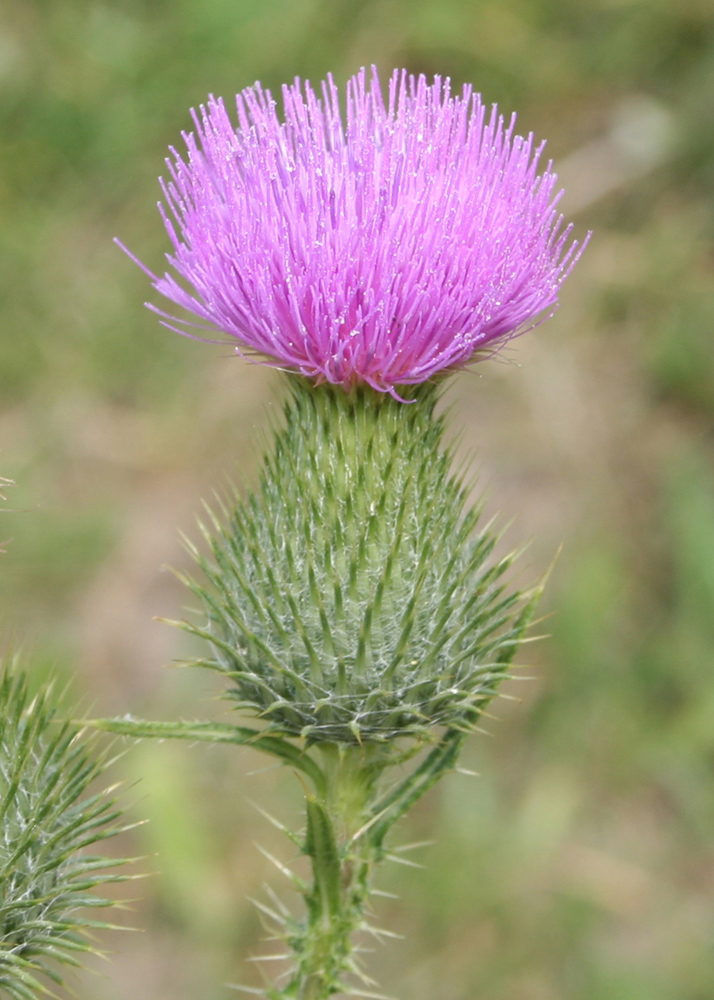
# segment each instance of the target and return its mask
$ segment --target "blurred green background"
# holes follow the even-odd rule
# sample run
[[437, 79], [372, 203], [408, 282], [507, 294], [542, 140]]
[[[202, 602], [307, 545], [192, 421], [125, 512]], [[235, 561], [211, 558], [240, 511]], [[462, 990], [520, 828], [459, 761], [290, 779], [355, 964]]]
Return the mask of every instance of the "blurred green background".
[[[550, 638], [524, 652], [533, 682], [510, 684], [520, 703], [498, 702], [490, 736], [472, 740], [466, 763], [482, 777], [449, 776], [402, 829], [403, 839], [436, 840], [418, 854], [425, 870], [386, 870], [381, 884], [401, 897], [379, 906], [379, 922], [407, 936], [368, 958], [385, 991], [408, 1000], [710, 1000], [714, 995], [714, 252], [714, 9], [708, 0], [112, 0], [4, 0], [0, 15], [0, 473], [16, 481], [0, 519], [0, 539], [10, 539], [0, 565], [3, 644], [24, 642], [39, 675], [52, 669], [74, 679], [74, 691], [96, 712], [198, 717], [219, 713], [211, 677], [163, 667], [190, 652], [184, 636], [153, 617], [181, 617], [185, 594], [166, 567], [186, 565], [178, 530], [193, 534], [200, 502], [230, 476], [250, 483], [279, 384], [276, 374], [167, 332], [140, 304], [150, 293], [145, 277], [110, 242], [117, 235], [156, 270], [168, 245], [155, 206], [165, 150], [190, 123], [188, 109], [212, 92], [228, 97], [257, 79], [274, 88], [298, 75], [317, 81], [330, 69], [341, 83], [364, 63], [450, 75], [457, 85], [467, 81], [548, 142], [578, 232], [596, 235], [565, 290], [556, 318], [511, 346], [504, 358], [453, 378], [449, 398], [462, 452], [473, 457], [493, 510], [512, 520], [509, 542], [533, 541], [524, 562], [523, 580], [545, 570], [563, 542], [545, 601]], [[259, 983], [260, 924], [245, 895], [260, 895], [265, 880], [289, 894], [252, 842], [288, 860], [291, 849], [248, 802], [253, 799], [288, 823], [299, 823], [295, 779], [244, 752], [143, 745], [128, 752], [118, 769], [132, 781], [135, 816], [151, 818], [121, 849], [151, 856], [142, 870], [158, 873], [127, 890], [136, 899], [126, 920], [144, 930], [110, 939], [113, 960], [73, 983], [81, 1000], [212, 1000], [232, 995], [226, 982]]]

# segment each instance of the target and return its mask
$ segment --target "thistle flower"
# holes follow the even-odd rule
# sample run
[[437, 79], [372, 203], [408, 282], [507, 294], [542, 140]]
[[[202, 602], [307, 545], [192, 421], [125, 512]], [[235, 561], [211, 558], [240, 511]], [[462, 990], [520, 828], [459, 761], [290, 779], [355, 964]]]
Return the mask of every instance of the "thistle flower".
[[[449, 80], [393, 72], [385, 105], [375, 69], [368, 82], [364, 69], [347, 83], [346, 126], [332, 77], [323, 82], [319, 98], [308, 83], [283, 87], [284, 123], [269, 92], [257, 84], [237, 96], [237, 128], [221, 100], [212, 98], [193, 115], [196, 132], [184, 135], [187, 157], [172, 149], [161, 212], [175, 251], [166, 256], [176, 275], [150, 276], [158, 292], [238, 342], [237, 352], [255, 351], [273, 364], [316, 380], [349, 387], [360, 382], [398, 396], [396, 386], [420, 383], [492, 351], [555, 308], [561, 284], [581, 251], [556, 209], [555, 174], [537, 172], [542, 147], [514, 133], [515, 118], [507, 124], [494, 106], [489, 112], [470, 86], [452, 96]], [[169, 327], [188, 334], [197, 324], [175, 318], [150, 305]]]

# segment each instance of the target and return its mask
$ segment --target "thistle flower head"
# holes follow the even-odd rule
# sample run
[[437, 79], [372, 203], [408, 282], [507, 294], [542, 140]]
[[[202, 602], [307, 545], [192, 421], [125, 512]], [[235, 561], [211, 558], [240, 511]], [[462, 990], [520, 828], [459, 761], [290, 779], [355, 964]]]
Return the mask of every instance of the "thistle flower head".
[[111, 906], [111, 901], [90, 891], [128, 877], [111, 871], [124, 861], [90, 854], [92, 846], [121, 832], [119, 808], [109, 793], [86, 793], [103, 768], [104, 760], [92, 757], [90, 742], [69, 724], [56, 721], [52, 693], [46, 689], [31, 699], [24, 676], [16, 662], [0, 666], [0, 995], [16, 1000], [31, 1000], [36, 995], [48, 992], [41, 980], [46, 977], [58, 985], [62, 982], [56, 963], [78, 966], [77, 954], [97, 950], [91, 939], [93, 930], [111, 925], [88, 917], [87, 910]]
[[[319, 381], [349, 387], [360, 382], [395, 395], [396, 386], [422, 383], [439, 372], [467, 364], [548, 314], [556, 305], [561, 284], [581, 251], [556, 210], [555, 175], [548, 169], [537, 174], [542, 146], [515, 134], [513, 117], [508, 123], [467, 86], [452, 96], [449, 81], [394, 71], [385, 103], [375, 69], [368, 81], [364, 69], [347, 84], [346, 117], [341, 112], [337, 87], [329, 76], [318, 96], [308, 83], [283, 88], [284, 121], [270, 93], [257, 84], [237, 95], [237, 126], [220, 99], [212, 98], [193, 115], [195, 131], [184, 135], [186, 155], [171, 149], [161, 211], [175, 251], [167, 256], [174, 274], [150, 275], [158, 292], [200, 318], [209, 330], [223, 332], [238, 341], [237, 351], [255, 351], [274, 364]], [[186, 333], [197, 325], [172, 317], [152, 306], [169, 326]]]

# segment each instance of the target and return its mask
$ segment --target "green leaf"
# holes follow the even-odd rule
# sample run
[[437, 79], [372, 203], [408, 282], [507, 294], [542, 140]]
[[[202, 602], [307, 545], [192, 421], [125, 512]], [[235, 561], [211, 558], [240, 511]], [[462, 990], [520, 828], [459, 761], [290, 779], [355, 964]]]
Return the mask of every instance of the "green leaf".
[[370, 840], [377, 849], [381, 849], [384, 837], [397, 820], [448, 771], [453, 769], [466, 736], [464, 732], [449, 729], [439, 743], [409, 777], [395, 787], [372, 808], [373, 821], [369, 827]]
[[85, 723], [101, 730], [136, 738], [181, 739], [200, 742], [219, 743], [229, 743], [251, 747], [280, 758], [283, 762], [307, 775], [312, 780], [318, 794], [325, 794], [325, 777], [320, 768], [308, 754], [278, 735], [266, 734], [250, 728], [210, 722], [164, 721], [137, 720], [126, 718], [89, 720]]
[[305, 847], [305, 853], [311, 857], [313, 865], [315, 902], [319, 902], [320, 911], [334, 918], [340, 916], [341, 906], [340, 881], [340, 861], [332, 824], [326, 810], [314, 797], [306, 795], [307, 819], [307, 833]]

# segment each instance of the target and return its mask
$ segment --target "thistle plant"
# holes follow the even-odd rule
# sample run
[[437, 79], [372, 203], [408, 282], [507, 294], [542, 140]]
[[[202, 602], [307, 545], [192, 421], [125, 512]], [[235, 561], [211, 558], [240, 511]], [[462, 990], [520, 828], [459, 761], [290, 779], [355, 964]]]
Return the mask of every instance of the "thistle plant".
[[283, 422], [276, 428], [255, 490], [226, 498], [203, 529], [206, 544], [193, 550], [201, 572], [187, 583], [204, 608], [203, 620], [181, 623], [206, 642], [206, 655], [196, 663], [224, 675], [227, 696], [254, 724], [101, 720], [97, 724], [118, 734], [250, 745], [282, 760], [300, 776], [306, 796], [306, 828], [287, 834], [312, 864], [311, 882], [290, 875], [306, 906], [298, 917], [279, 900], [260, 906], [274, 937], [283, 939], [293, 967], [260, 993], [271, 999], [322, 1000], [338, 993], [375, 997], [373, 985], [354, 957], [354, 935], [372, 931], [365, 914], [376, 866], [389, 852], [387, 837], [396, 821], [450, 768], [507, 673], [533, 614], [540, 587], [518, 592], [506, 581], [512, 557], [495, 558], [493, 530], [482, 526], [443, 438], [445, 422], [435, 409], [447, 375], [489, 355], [554, 310], [560, 288], [581, 251], [556, 209], [555, 174], [538, 170], [541, 150], [467, 88], [453, 96], [448, 82], [394, 72], [384, 100], [376, 74], [360, 73], [348, 83], [344, 117], [337, 88], [329, 77], [318, 96], [307, 83], [284, 88], [282, 119], [269, 92], [257, 85], [237, 96], [237, 125], [214, 97], [193, 116], [195, 131], [184, 136], [186, 154], [171, 150], [161, 212], [174, 249], [163, 277], [146, 270], [156, 290], [199, 320], [180, 319], [151, 305], [167, 326], [192, 336], [228, 337], [238, 353], [285, 370], [287, 386]]
[[79, 966], [79, 955], [97, 950], [94, 940], [96, 930], [113, 926], [88, 914], [113, 903], [101, 893], [108, 883], [124, 880], [128, 876], [114, 870], [125, 861], [91, 853], [95, 845], [125, 829], [112, 791], [96, 791], [91, 788], [108, 762], [106, 756], [95, 755], [91, 740], [69, 723], [57, 720], [57, 701], [51, 686], [30, 697], [25, 676], [17, 661], [0, 666], [0, 995], [17, 1000], [27, 1000], [48, 991], [48, 983], [61, 984], [60, 964]]

